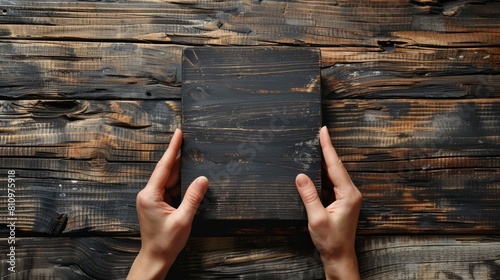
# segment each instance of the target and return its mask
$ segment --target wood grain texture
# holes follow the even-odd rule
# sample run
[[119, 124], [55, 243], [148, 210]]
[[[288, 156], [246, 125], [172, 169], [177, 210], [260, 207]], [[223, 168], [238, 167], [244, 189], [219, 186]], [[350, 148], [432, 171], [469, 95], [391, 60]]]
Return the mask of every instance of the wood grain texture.
[[[404, 229], [417, 233], [423, 224], [431, 223], [434, 230], [453, 232], [459, 228], [477, 231], [497, 231], [500, 225], [498, 213], [500, 181], [497, 175], [500, 171], [499, 134], [500, 118], [497, 99], [460, 100], [341, 100], [325, 101], [323, 111], [328, 118], [323, 122], [331, 128], [332, 140], [352, 178], [363, 194], [364, 198], [360, 228], [370, 227], [375, 223], [381, 222], [396, 230], [401, 219], [406, 220]], [[403, 212], [383, 212], [396, 205], [405, 205]], [[457, 152], [469, 154], [465, 156], [454, 157]], [[376, 209], [377, 215], [372, 216], [367, 213]], [[408, 219], [402, 217], [412, 215], [416, 220]], [[479, 217], [484, 221], [480, 224], [475, 224]], [[366, 213], [369, 217], [363, 218]], [[420, 226], [411, 226], [412, 223]]]
[[1, 59], [0, 64], [0, 98], [10, 99], [15, 98], [31, 99], [40, 98], [51, 98], [66, 99], [70, 98], [87, 99], [168, 99], [180, 97], [180, 64], [183, 46], [164, 46], [144, 44], [116, 43], [67, 42], [61, 41], [54, 42], [44, 41], [40, 42], [24, 41], [8, 42], [3, 40], [0, 44]]
[[[431, 99], [421, 100], [339, 100], [325, 101], [323, 122], [331, 128], [332, 139], [347, 169], [364, 196], [359, 228], [361, 234], [412, 232], [451, 233], [496, 233], [500, 228], [498, 212], [500, 154], [498, 149], [499, 105], [496, 98], [463, 101]], [[0, 160], [3, 174], [9, 169], [15, 169], [18, 175], [18, 188], [23, 195], [18, 198], [18, 229], [22, 231], [56, 236], [62, 234], [114, 232], [137, 234], [136, 215], [134, 205], [135, 193], [144, 186], [156, 162], [161, 156], [175, 128], [180, 126], [180, 101], [17, 100], [1, 102]], [[266, 230], [248, 223], [247, 227], [219, 229], [228, 234], [265, 234]], [[267, 231], [282, 234], [305, 230], [303, 228], [290, 229], [277, 227]], [[323, 180], [325, 202], [330, 197], [328, 180]], [[196, 235], [209, 234], [202, 226], [192, 232]], [[6, 212], [0, 210], [0, 224], [6, 224]], [[6, 203], [6, 196], [0, 196], [0, 204]], [[0, 232], [6, 233], [6, 228], [0, 226]]]
[[[498, 254], [500, 243], [498, 237], [473, 236], [369, 236], [358, 238], [356, 248], [362, 279], [473, 279], [496, 280], [500, 274], [500, 260]], [[322, 265], [308, 235], [288, 236], [277, 236], [191, 238], [167, 279], [229, 279], [234, 278], [259, 279], [324, 279]], [[7, 273], [7, 262], [1, 261], [0, 272], [7, 279], [124, 279], [140, 247], [140, 240], [136, 238], [88, 237], [56, 238], [34, 237], [17, 238], [16, 254], [17, 258], [16, 274]], [[6, 239], [2, 238], [0, 242], [0, 248], [3, 252], [7, 250]]]
[[332, 128], [333, 140], [337, 147], [356, 147], [369, 148], [450, 148], [454, 149], [475, 148], [479, 150], [497, 151], [499, 142], [500, 113], [498, 109], [500, 101], [497, 97], [488, 99], [440, 100], [425, 99], [387, 100], [334, 100], [324, 101], [323, 111], [325, 117], [324, 124]]
[[[70, 98], [87, 99], [181, 99], [181, 63], [184, 46], [131, 43], [112, 43], [57, 41], [20, 41], [0, 41], [0, 98], [10, 99], [15, 98], [30, 99], [43, 98], [66, 99]], [[498, 48], [487, 47], [467, 48], [439, 48], [421, 47], [401, 48], [382, 52], [376, 47], [325, 47], [321, 49], [322, 72], [321, 70], [323, 99], [425, 98], [482, 98], [499, 97], [500, 87], [500, 52]]]
[[295, 176], [300, 173], [308, 174], [317, 187], [321, 186], [321, 156], [318, 133], [321, 124], [320, 59], [318, 50], [290, 48], [202, 48], [185, 49], [183, 58], [182, 113], [183, 142], [181, 172], [183, 194], [195, 178], [203, 174], [209, 179], [209, 190], [200, 208], [200, 218], [219, 220], [306, 220], [305, 210], [295, 187]]
[[[18, 230], [53, 235], [78, 231], [106, 231], [137, 232], [138, 228], [135, 210], [135, 195], [146, 183], [156, 163], [161, 157], [174, 131], [180, 124], [180, 102], [164, 101], [99, 101], [77, 100], [15, 100], [0, 102], [0, 163], [2, 174], [6, 174], [7, 170], [15, 170], [17, 181]], [[7, 212], [1, 211], [1, 224], [5, 224]], [[7, 203], [7, 197], [2, 194], [0, 203]]]
[[[0, 268], [0, 273], [3, 279], [88, 279], [125, 279], [130, 267], [140, 248], [140, 240], [136, 238], [87, 237], [58, 238], [36, 237], [17, 237], [16, 242], [16, 264], [15, 273], [7, 271], [8, 265], [3, 258]], [[0, 249], [3, 253], [9, 250], [6, 239], [1, 239]]]
[[[479, 236], [475, 234], [498, 234], [499, 163], [498, 102], [500, 90], [500, 40], [500, 1], [377, 0], [303, 1], [190, 1], [126, 0], [106, 1], [0, 0], [0, 175], [13, 167], [19, 172], [21, 195], [18, 201], [18, 273], [5, 279], [123, 279], [138, 251], [139, 239], [118, 237], [138, 233], [133, 199], [161, 155], [174, 128], [180, 126], [181, 54], [185, 46], [204, 45], [285, 45], [293, 47], [315, 46], [321, 48], [324, 123], [331, 127], [331, 137], [348, 170], [364, 196], [357, 247], [362, 279], [500, 279], [498, 237]], [[267, 279], [322, 279], [321, 266], [315, 257], [304, 227], [278, 227], [264, 230], [255, 225], [244, 228], [207, 229], [204, 223], [195, 225], [193, 235], [172, 279], [262, 278]], [[5, 175], [0, 180], [0, 205], [5, 205]], [[7, 236], [4, 211], [0, 211], [0, 236]], [[174, 110], [155, 109], [155, 103], [142, 103], [146, 99], [154, 99]], [[6, 252], [6, 238], [0, 240], [0, 252]], [[2, 257], [0, 276], [5, 274], [7, 264]], [[73, 237], [30, 237], [63, 234]], [[222, 234], [231, 235], [223, 238], [205, 236]], [[106, 233], [107, 237], [81, 237]], [[458, 232], [466, 236], [449, 236]]]
[[344, 0], [332, 2], [327, 0], [317, 1], [262, 1], [240, 0], [219, 2], [207, 1], [162, 1], [150, 0], [120, 1], [30, 1], [12, 0], [2, 2], [0, 38], [29, 39], [128, 41], [158, 42], [197, 45], [268, 45], [285, 44], [289, 45], [342, 46], [366, 46], [377, 47], [383, 50], [395, 47], [422, 46], [449, 46], [458, 47], [497, 46], [500, 40], [497, 16], [500, 11], [500, 2], [487, 0], [450, 2], [440, 1], [352, 1]]
[[484, 279], [491, 280], [500, 278], [500, 258], [498, 254], [500, 245], [498, 237], [476, 236], [412, 236], [370, 237], [357, 239], [357, 254], [362, 279]]
[[461, 98], [499, 98], [500, 86], [500, 48], [412, 48], [402, 48], [381, 52], [375, 48], [322, 48], [322, 90], [324, 99], [352, 99], [403, 98], [413, 99], [444, 98], [456, 99]]

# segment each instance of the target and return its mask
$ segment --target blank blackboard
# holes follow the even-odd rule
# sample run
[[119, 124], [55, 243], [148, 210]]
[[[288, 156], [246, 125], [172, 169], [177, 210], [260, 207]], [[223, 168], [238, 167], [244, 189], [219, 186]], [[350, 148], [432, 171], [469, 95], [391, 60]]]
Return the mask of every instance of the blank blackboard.
[[306, 215], [295, 185], [295, 178], [298, 173], [308, 174], [319, 189], [321, 185], [321, 151], [319, 145], [319, 129], [321, 125], [320, 60], [319, 50], [310, 48], [261, 47], [257, 48], [223, 48], [198, 47], [184, 49], [182, 65], [182, 128], [184, 137], [182, 149], [181, 178], [182, 195], [196, 177], [203, 175], [209, 179], [209, 189], [199, 209], [199, 217], [210, 220], [306, 220]]

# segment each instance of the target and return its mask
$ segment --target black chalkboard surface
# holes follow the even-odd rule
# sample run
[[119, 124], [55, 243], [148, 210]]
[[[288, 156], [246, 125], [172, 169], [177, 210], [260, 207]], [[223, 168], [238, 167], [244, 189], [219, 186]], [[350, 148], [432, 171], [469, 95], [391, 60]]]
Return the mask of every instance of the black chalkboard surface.
[[182, 195], [196, 177], [203, 175], [209, 179], [209, 189], [200, 207], [199, 215], [205, 219], [214, 220], [306, 220], [306, 215], [295, 185], [295, 178], [298, 173], [308, 174], [319, 189], [321, 185], [321, 153], [318, 134], [321, 123], [320, 56], [318, 49], [269, 47], [263, 48], [223, 48], [197, 47], [184, 50], [182, 65], [182, 129], [184, 134], [181, 169]]

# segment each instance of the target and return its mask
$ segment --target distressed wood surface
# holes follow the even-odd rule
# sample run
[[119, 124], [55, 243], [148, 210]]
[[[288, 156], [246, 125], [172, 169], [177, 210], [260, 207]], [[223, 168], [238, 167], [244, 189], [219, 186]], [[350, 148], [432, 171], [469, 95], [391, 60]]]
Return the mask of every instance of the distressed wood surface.
[[322, 85], [325, 99], [351, 99], [406, 98], [411, 99], [440, 98], [459, 99], [499, 97], [500, 87], [500, 65], [499, 48], [423, 48], [413, 47], [409, 48], [400, 48], [390, 52], [381, 52], [375, 49], [337, 48], [322, 48], [322, 61], [323, 65], [322, 76]]
[[303, 204], [295, 188], [295, 177], [300, 173], [308, 174], [317, 187], [321, 187], [321, 155], [318, 138], [318, 130], [321, 126], [320, 60], [319, 50], [292, 48], [214, 48], [198, 47], [184, 50], [182, 77], [182, 125], [184, 140], [182, 150], [181, 177], [182, 195], [200, 174], [207, 176], [209, 183], [207, 194], [199, 209], [200, 218], [212, 220], [307, 220]]
[[163, 99], [180, 98], [180, 64], [183, 46], [164, 46], [144, 44], [71, 42], [60, 41], [54, 42], [39, 42], [25, 41], [7, 42], [0, 42], [0, 51], [2, 55], [0, 62], [0, 97], [9, 99], [14, 98], [32, 99], [37, 98], [70, 98], [93, 99]]
[[[183, 48], [197, 45], [238, 46], [315, 46], [321, 49], [324, 124], [330, 125], [332, 139], [353, 179], [363, 193], [364, 199], [358, 230], [358, 255], [363, 279], [500, 279], [498, 239], [476, 234], [499, 234], [499, 144], [500, 42], [500, 1], [346, 1], [159, 1], [155, 0], [105, 1], [0, 0], [0, 175], [13, 168], [19, 173], [18, 222], [18, 264], [22, 271], [6, 279], [123, 279], [138, 249], [139, 240], [122, 235], [138, 235], [134, 201], [135, 193], [143, 187], [175, 128], [180, 126], [181, 56]], [[264, 229], [250, 223], [244, 228], [208, 229], [196, 222], [191, 240], [173, 277], [190, 279], [231, 277], [235, 278], [322, 279], [322, 272], [308, 240], [305, 227], [288, 227], [284, 224]], [[6, 212], [0, 211], [0, 252], [6, 252]], [[7, 266], [2, 257], [0, 275], [4, 277]], [[4, 194], [6, 177], [2, 177], [0, 189]], [[323, 190], [325, 200], [331, 199], [331, 193]], [[6, 197], [1, 194], [0, 205], [5, 205]], [[108, 235], [104, 237], [85, 237], [81, 235]], [[377, 236], [398, 233], [405, 236]], [[466, 236], [448, 236], [454, 233]]]
[[[496, 280], [500, 274], [500, 259], [498, 255], [500, 244], [498, 237], [478, 236], [378, 236], [358, 238], [356, 249], [362, 279], [477, 279]], [[191, 238], [178, 259], [167, 279], [219, 279], [223, 276], [227, 278], [266, 279], [324, 279], [323, 269], [320, 259], [307, 235], [285, 236]], [[35, 237], [17, 238], [16, 254], [17, 258], [16, 273], [9, 274], [3, 279], [55, 279], [124, 279], [130, 266], [139, 250], [140, 242], [138, 238], [87, 237], [57, 238]], [[6, 239], [2, 238], [0, 242], [1, 252], [8, 251]], [[2, 262], [0, 266], [2, 272], [6, 271], [8, 263]]]
[[[144, 187], [156, 163], [163, 153], [173, 132], [180, 124], [180, 103], [176, 101], [130, 101], [48, 100], [15, 100], [0, 102], [0, 164], [2, 171], [15, 170], [17, 182], [17, 230], [58, 236], [63, 233], [95, 231], [128, 232], [137, 232], [138, 228], [135, 210], [135, 197], [138, 191]], [[1, 215], [3, 224], [7, 217], [4, 210]], [[7, 197], [2, 195], [1, 202], [7, 204]]]
[[[365, 196], [359, 228], [362, 234], [408, 232], [463, 233], [496, 233], [499, 229], [498, 203], [500, 156], [498, 148], [499, 100], [491, 99], [469, 99], [465, 101], [430, 99], [426, 100], [334, 100], [323, 103], [324, 124], [330, 126], [332, 139], [353, 179]], [[82, 232], [110, 232], [137, 233], [134, 197], [136, 192], [144, 186], [176, 127], [180, 127], [180, 101], [167, 101], [14, 100], [1, 102], [0, 160], [3, 174], [9, 169], [17, 170], [18, 190], [24, 195], [18, 198], [18, 230], [55, 235]], [[266, 233], [257, 229], [228, 229], [229, 232], [250, 233]], [[329, 190], [328, 180], [324, 180], [323, 189]], [[0, 212], [0, 216], [5, 222], [7, 212]], [[6, 203], [6, 196], [2, 196], [0, 203]], [[325, 201], [330, 194], [324, 191]]]
[[[56, 41], [5, 41], [0, 41], [2, 56], [0, 63], [0, 98], [36, 99], [41, 98], [114, 99], [181, 99], [181, 68], [182, 50], [186, 46], [130, 43], [107, 43]], [[325, 99], [424, 98], [481, 98], [500, 97], [500, 48], [487, 47], [467, 48], [434, 48], [424, 47], [398, 48], [391, 52], [382, 52], [376, 48], [334, 47], [325, 47], [321, 49], [322, 72], [322, 91]]]
[[296, 1], [292, 2], [239, 0], [218, 2], [208, 1], [167, 1], [145, 0], [102, 2], [44, 0], [40, 1], [5, 0], [0, 3], [2, 7], [0, 18], [0, 38], [77, 40], [124, 41], [136, 41], [202, 45], [270, 45], [279, 44], [302, 45], [372, 46], [385, 50], [390, 50], [397, 46], [451, 46], [458, 47], [497, 46], [500, 39], [497, 16], [500, 12], [500, 3], [496, 1], [409, 1], [405, 0], [391, 1], [354, 1], [343, 0], [332, 2], [328, 0], [316, 1]]

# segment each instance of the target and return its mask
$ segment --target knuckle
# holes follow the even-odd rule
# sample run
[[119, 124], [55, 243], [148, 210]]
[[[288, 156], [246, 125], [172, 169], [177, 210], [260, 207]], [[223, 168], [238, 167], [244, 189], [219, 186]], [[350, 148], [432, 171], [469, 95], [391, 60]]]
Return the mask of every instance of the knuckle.
[[329, 220], [325, 217], [322, 216], [318, 217], [314, 217], [314, 216], [310, 218], [308, 222], [309, 226], [309, 228], [316, 230], [318, 230], [326, 228], [329, 226]]
[[147, 193], [143, 190], [142, 190], [137, 194], [136, 199], [136, 204], [137, 208], [145, 208], [149, 206], [149, 199]]

